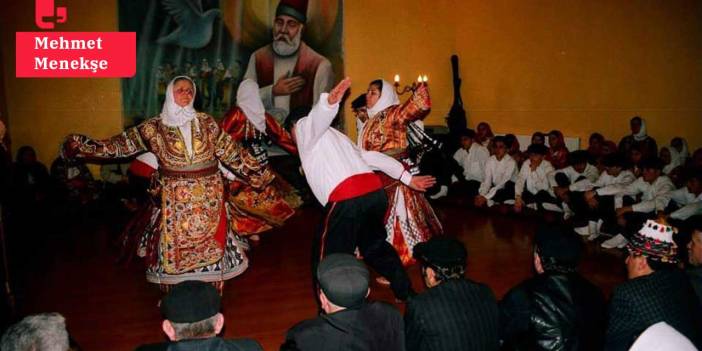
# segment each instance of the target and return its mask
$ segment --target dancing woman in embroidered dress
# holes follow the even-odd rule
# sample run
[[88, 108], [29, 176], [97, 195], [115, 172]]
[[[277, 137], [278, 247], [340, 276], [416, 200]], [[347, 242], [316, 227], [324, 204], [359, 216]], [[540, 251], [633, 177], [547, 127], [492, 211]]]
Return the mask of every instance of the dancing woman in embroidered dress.
[[[408, 142], [408, 124], [422, 119], [429, 113], [431, 102], [426, 84], [420, 84], [407, 101], [401, 104], [391, 84], [380, 79], [370, 83], [366, 97], [366, 107], [358, 110], [357, 117], [363, 124], [358, 140], [360, 147], [365, 150], [381, 152], [403, 162], [408, 169], [412, 163], [407, 152]], [[390, 205], [386, 222], [387, 239], [396, 249], [403, 263], [407, 265], [413, 263], [412, 252], [414, 245], [427, 240], [433, 236], [442, 233], [442, 227], [431, 206], [421, 192], [416, 191], [394, 179], [381, 174]]]
[[107, 140], [96, 140], [80, 135], [70, 135], [64, 145], [64, 154], [68, 157], [82, 157], [88, 159], [113, 159], [127, 157], [149, 151], [157, 156], [161, 186], [160, 223], [154, 230], [154, 248], [158, 253], [152, 261], [147, 263], [147, 281], [160, 284], [164, 288], [185, 280], [197, 280], [213, 282], [220, 288], [224, 281], [241, 274], [248, 266], [248, 260], [236, 242], [227, 222], [223, 196], [224, 192], [222, 176], [218, 168], [218, 161], [251, 186], [261, 189], [271, 182], [273, 177], [258, 161], [221, 129], [211, 116], [195, 111], [193, 103], [196, 92], [195, 85], [190, 78], [182, 76], [173, 79], [167, 89], [166, 100], [160, 115]]
[[[258, 234], [282, 225], [295, 211], [302, 203], [301, 199], [295, 192], [294, 188], [281, 177], [276, 174], [273, 182], [264, 189], [256, 189], [236, 179], [232, 180], [229, 186], [227, 203], [231, 214], [230, 219], [233, 230], [239, 235], [256, 240]], [[297, 156], [297, 148], [289, 133], [270, 115], [266, 112], [259, 96], [259, 87], [253, 80], [247, 79], [242, 82], [237, 91], [237, 106], [229, 110], [225, 115], [221, 125], [223, 131], [229, 134], [233, 139], [247, 147], [272, 174], [273, 172], [267, 164], [267, 156], [263, 144], [269, 138], [288, 152]]]

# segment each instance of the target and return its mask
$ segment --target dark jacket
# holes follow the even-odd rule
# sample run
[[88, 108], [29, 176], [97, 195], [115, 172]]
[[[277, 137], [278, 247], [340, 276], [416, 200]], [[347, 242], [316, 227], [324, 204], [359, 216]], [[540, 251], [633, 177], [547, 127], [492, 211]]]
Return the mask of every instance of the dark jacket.
[[259, 343], [251, 339], [224, 339], [217, 337], [202, 339], [185, 340], [177, 342], [171, 342], [155, 344], [145, 345], [136, 348], [136, 351], [212, 351], [216, 350], [231, 351], [263, 351], [263, 350]]
[[605, 350], [627, 350], [643, 330], [658, 322], [664, 321], [688, 338], [698, 348], [702, 348], [702, 324], [700, 304], [686, 276], [681, 270], [660, 270], [648, 275], [636, 278], [623, 283], [615, 288], [610, 304], [609, 321], [606, 338]]
[[686, 272], [700, 303], [702, 305], [702, 267], [692, 267], [688, 268]]
[[488, 286], [463, 279], [451, 279], [436, 286], [416, 296], [408, 301], [405, 319], [406, 350], [441, 351], [486, 350], [497, 350], [499, 345], [499, 312], [495, 296]]
[[510, 350], [599, 350], [602, 346], [606, 313], [606, 307], [603, 294], [597, 287], [576, 273], [563, 274], [546, 272], [529, 279], [510, 290], [500, 303], [500, 314], [501, 334], [505, 349]]
[[401, 313], [391, 305], [381, 302], [367, 302], [359, 309], [348, 309], [327, 315], [321, 315], [314, 319], [301, 322], [293, 327], [288, 331], [285, 343], [281, 346], [280, 350], [299, 350], [303, 351], [318, 350], [332, 350], [336, 351], [353, 350], [378, 351], [405, 351], [404, 340], [404, 325]]

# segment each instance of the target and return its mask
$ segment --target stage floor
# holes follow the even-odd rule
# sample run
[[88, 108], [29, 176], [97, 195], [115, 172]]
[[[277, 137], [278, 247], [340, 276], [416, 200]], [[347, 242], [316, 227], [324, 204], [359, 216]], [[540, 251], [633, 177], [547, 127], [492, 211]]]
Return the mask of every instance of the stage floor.
[[[140, 344], [163, 341], [164, 337], [160, 329], [161, 317], [156, 306], [161, 294], [156, 287], [146, 282], [141, 262], [137, 260], [126, 266], [115, 262], [119, 250], [114, 242], [121, 222], [87, 221], [61, 233], [50, 233], [32, 240], [36, 247], [14, 260], [12, 282], [15, 291], [18, 316], [42, 312], [61, 312], [66, 318], [70, 333], [83, 350], [131, 350]], [[299, 321], [314, 317], [316, 309], [311, 287], [310, 252], [312, 235], [320, 217], [319, 210], [308, 208], [297, 213], [284, 227], [262, 235], [262, 240], [250, 253], [250, 267], [243, 275], [226, 284], [223, 300], [223, 312], [225, 316], [225, 337], [250, 337], [259, 341], [266, 350], [277, 350], [284, 338], [286, 330]], [[532, 274], [532, 235], [540, 219], [505, 215], [447, 205], [437, 205], [436, 210], [448, 235], [455, 236], [466, 245], [469, 253], [467, 274], [469, 278], [489, 285], [499, 299], [511, 287]], [[618, 251], [602, 250], [595, 244], [589, 244], [581, 268], [585, 276], [599, 286], [609, 295], [613, 286], [625, 280], [624, 254]], [[371, 298], [390, 302], [394, 300], [390, 289], [373, 283]], [[423, 290], [419, 269], [415, 266], [408, 269], [416, 290]]]

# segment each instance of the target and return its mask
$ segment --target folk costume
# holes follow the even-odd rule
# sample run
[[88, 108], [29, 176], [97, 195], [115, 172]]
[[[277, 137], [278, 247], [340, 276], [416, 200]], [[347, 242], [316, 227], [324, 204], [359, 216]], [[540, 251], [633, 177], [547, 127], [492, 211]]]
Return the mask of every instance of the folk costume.
[[228, 224], [224, 204], [224, 184], [218, 166], [218, 161], [225, 165], [241, 179], [256, 188], [263, 188], [273, 180], [273, 175], [242, 147], [223, 131], [211, 116], [196, 111], [191, 100], [189, 105], [182, 107], [176, 104], [173, 90], [176, 80], [187, 79], [193, 84], [193, 101], [196, 93], [195, 85], [190, 78], [182, 76], [173, 79], [168, 86], [165, 103], [160, 115], [109, 139], [97, 140], [81, 135], [69, 135], [63, 150], [68, 154], [83, 158], [102, 160], [123, 158], [149, 151], [156, 156], [159, 168], [160, 202], [158, 206], [156, 225], [152, 231], [155, 255], [152, 260], [147, 260], [147, 281], [167, 286], [187, 280], [196, 280], [221, 283], [242, 273], [248, 266], [247, 258], [236, 242]]

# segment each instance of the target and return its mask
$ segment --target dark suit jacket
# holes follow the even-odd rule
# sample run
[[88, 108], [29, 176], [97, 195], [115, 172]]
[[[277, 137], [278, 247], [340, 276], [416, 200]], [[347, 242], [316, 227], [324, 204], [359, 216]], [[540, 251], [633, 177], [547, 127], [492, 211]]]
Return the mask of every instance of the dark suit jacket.
[[281, 346], [280, 350], [300, 350], [304, 351], [317, 350], [332, 350], [336, 351], [353, 350], [380, 351], [404, 351], [404, 326], [401, 313], [391, 305], [381, 302], [367, 302], [359, 309], [347, 309], [328, 315], [321, 315], [314, 319], [301, 322], [288, 331], [285, 343]]
[[136, 351], [208, 351], [212, 350], [235, 351], [263, 351], [262, 347], [255, 340], [249, 339], [237, 339], [229, 340], [216, 337], [211, 338], [188, 340], [147, 345], [143, 345], [137, 348]]
[[702, 348], [702, 313], [699, 302], [688, 279], [682, 271], [676, 269], [657, 271], [649, 275], [636, 278], [628, 281], [616, 287], [613, 293], [610, 305], [609, 322], [606, 338], [605, 350], [627, 350], [641, 333], [650, 326], [658, 322], [664, 321], [691, 340], [697, 348]]
[[497, 350], [499, 345], [499, 313], [497, 303], [493, 293], [487, 286], [464, 279], [451, 279], [416, 296], [408, 301], [405, 319], [406, 330], [405, 330], [407, 350], [437, 351], [490, 350]]

